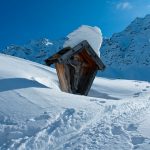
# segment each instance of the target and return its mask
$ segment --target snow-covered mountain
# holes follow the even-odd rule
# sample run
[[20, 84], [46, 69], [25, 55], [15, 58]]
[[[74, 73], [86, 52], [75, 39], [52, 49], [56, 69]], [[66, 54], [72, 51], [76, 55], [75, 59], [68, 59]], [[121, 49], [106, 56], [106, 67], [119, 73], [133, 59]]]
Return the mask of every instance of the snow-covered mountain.
[[106, 76], [104, 77], [119, 78], [132, 79], [141, 80], [145, 80], [150, 81], [150, 15], [148, 15], [144, 18], [137, 18], [123, 31], [119, 33], [114, 34], [110, 39], [105, 39], [103, 43], [103, 45], [101, 49], [101, 55], [102, 59], [106, 65], [107, 67], [105, 71], [101, 75]]
[[18, 57], [22, 58], [36, 62], [43, 64], [44, 64], [44, 60], [51, 55], [55, 53], [61, 49], [62, 49], [65, 38], [63, 39], [53, 41], [45, 38], [37, 40], [33, 40], [22, 46], [16, 45], [12, 45], [5, 47], [7, 48], [1, 51], [2, 53]]
[[150, 83], [138, 81], [120, 80], [114, 80], [102, 78], [96, 78], [88, 96], [81, 96], [64, 93], [60, 91], [57, 76], [54, 69], [40, 64], [15, 57], [0, 54], [0, 135], [0, 149], [5, 150], [84, 150], [127, 150], [131, 149], [142, 150], [149, 150], [150, 142], [150, 132], [149, 128], [150, 124]]
[[[110, 39], [104, 39], [103, 42], [101, 49], [101, 58], [104, 63], [106, 66], [106, 70], [103, 72], [101, 72], [97, 75], [112, 78], [119, 78], [130, 79], [150, 81], [150, 26], [150, 15], [148, 15], [144, 18], [137, 18], [123, 31], [119, 33], [114, 34]], [[20, 46], [12, 45], [3, 50], [2, 53], [11, 55], [23, 58], [43, 64], [45, 59], [63, 47], [63, 45], [66, 40], [66, 38], [56, 41], [52, 41], [47, 39], [43, 39], [35, 41], [32, 41], [27, 44], [23, 46]]]

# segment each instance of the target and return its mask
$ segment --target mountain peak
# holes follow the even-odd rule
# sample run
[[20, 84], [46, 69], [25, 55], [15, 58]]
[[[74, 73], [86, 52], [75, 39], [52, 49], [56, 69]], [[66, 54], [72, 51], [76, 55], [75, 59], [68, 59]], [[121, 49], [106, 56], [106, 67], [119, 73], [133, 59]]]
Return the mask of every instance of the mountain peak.
[[143, 18], [137, 18], [133, 21], [131, 23], [124, 31], [117, 33], [114, 34], [110, 39], [104, 40], [101, 51], [102, 60], [103, 60], [107, 67], [106, 71], [101, 74], [104, 76], [114, 78], [121, 78], [130, 79], [145, 80], [150, 81], [150, 77], [148, 75], [150, 72], [149, 68], [150, 66], [150, 50], [149, 52], [150, 46], [150, 15], [147, 15]]

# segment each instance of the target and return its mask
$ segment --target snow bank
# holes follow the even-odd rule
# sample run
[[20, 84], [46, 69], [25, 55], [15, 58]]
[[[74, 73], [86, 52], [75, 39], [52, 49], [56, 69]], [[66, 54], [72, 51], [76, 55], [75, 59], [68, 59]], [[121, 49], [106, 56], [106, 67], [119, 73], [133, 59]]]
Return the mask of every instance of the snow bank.
[[62, 150], [79, 149], [96, 150], [100, 149], [105, 150], [127, 150], [131, 149], [142, 150], [149, 150], [150, 136], [149, 128], [150, 124], [150, 83], [140, 81], [105, 79], [96, 77], [89, 94], [89, 96], [82, 96], [65, 93], [60, 91], [57, 75], [55, 70], [49, 67], [32, 62], [10, 56], [0, 54], [1, 63], [0, 64], [0, 150], [35, 150], [39, 149], [46, 150]]
[[87, 40], [91, 46], [100, 58], [100, 52], [99, 50], [101, 46], [102, 42], [102, 34], [100, 28], [96, 27], [97, 26], [93, 27], [85, 25], [83, 25], [76, 30], [71, 33], [67, 36], [68, 38], [68, 40], [64, 43], [63, 47], [72, 47], [76, 46], [76, 45], [84, 40]]

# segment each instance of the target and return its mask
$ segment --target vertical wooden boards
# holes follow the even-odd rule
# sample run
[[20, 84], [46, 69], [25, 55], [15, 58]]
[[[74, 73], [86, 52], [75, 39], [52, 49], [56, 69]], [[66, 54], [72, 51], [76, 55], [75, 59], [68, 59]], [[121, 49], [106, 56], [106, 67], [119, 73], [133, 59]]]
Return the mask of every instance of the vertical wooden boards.
[[57, 71], [58, 79], [59, 77], [60, 86], [61, 90], [65, 92], [71, 92], [69, 84], [71, 84], [69, 82], [69, 78], [70, 74], [68, 73], [67, 75], [66, 72], [64, 64], [62, 64], [56, 63], [55, 66]]
[[60, 86], [62, 91], [71, 93], [83, 95], [87, 95], [90, 89], [96, 74], [97, 70], [97, 66], [94, 62], [90, 57], [86, 51], [87, 50], [83, 50], [83, 51], [77, 54], [75, 54], [73, 58], [69, 58], [68, 63], [57, 63], [55, 64], [58, 76], [60, 82]]

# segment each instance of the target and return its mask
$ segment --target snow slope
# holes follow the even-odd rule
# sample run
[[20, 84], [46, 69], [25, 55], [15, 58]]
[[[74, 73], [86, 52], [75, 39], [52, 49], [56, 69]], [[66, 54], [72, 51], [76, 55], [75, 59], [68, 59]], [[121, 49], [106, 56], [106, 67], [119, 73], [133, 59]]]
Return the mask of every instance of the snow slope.
[[27, 149], [28, 150], [48, 150], [46, 149], [65, 150], [86, 150], [84, 149], [93, 150], [123, 150], [135, 149], [140, 150], [149, 150], [150, 144], [150, 132], [149, 128], [150, 120], [150, 83], [147, 82], [123, 80], [114, 80], [102, 78], [96, 78], [88, 97], [83, 96], [68, 94], [60, 91], [57, 77], [54, 69], [42, 65], [18, 58], [1, 54], [0, 57], [1, 62], [0, 65], [0, 149], [5, 150], [5, 149], [14, 150], [18, 149], [21, 150]]
[[88, 42], [99, 57], [100, 57], [100, 49], [102, 42], [102, 34], [100, 28], [99, 28], [95, 26], [95, 27], [84, 25], [83, 25], [71, 33], [66, 37], [69, 38], [65, 41], [63, 46], [64, 48], [66, 47], [70, 47], [72, 48], [81, 42], [85, 40], [89, 41]]

